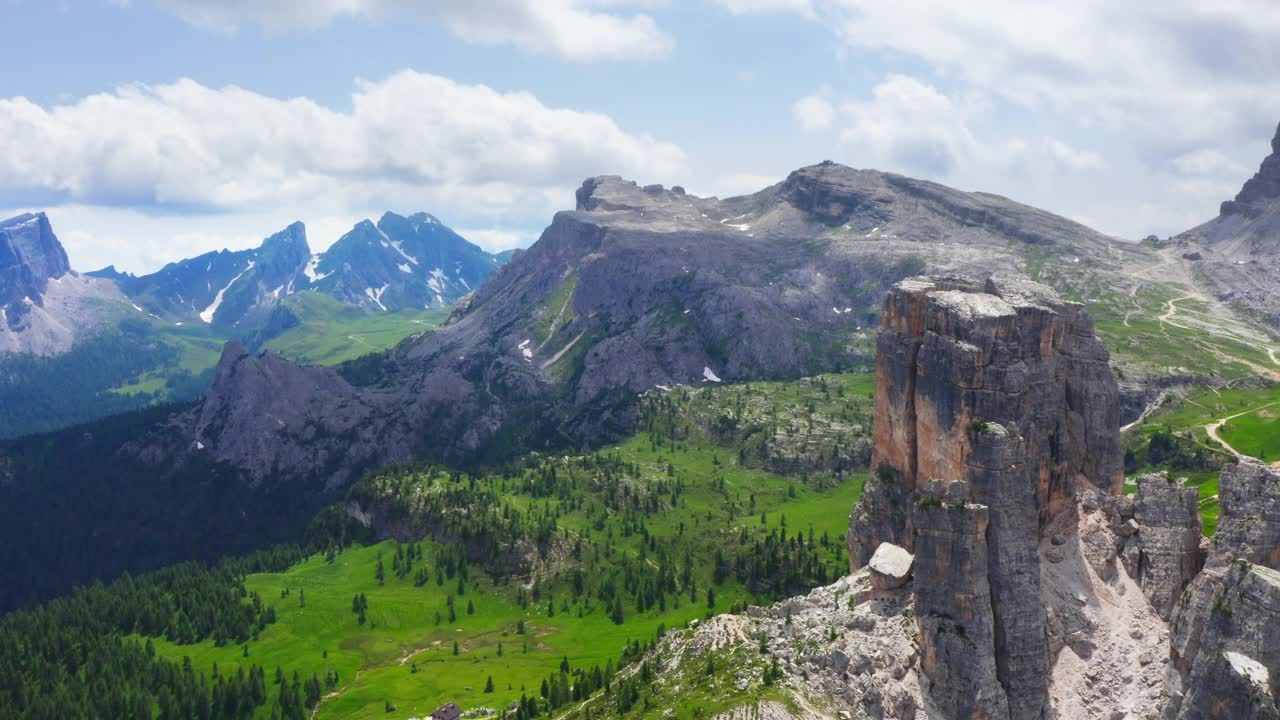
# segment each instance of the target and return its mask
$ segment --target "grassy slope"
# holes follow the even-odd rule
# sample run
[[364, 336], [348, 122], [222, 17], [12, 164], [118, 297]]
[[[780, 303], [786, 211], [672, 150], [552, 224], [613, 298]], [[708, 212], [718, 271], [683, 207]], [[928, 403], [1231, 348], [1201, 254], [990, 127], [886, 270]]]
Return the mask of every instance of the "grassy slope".
[[[692, 603], [686, 596], [640, 615], [628, 601], [626, 623], [614, 625], [605, 607], [590, 592], [576, 604], [569, 593], [556, 590], [557, 606], [567, 601], [570, 607], [548, 617], [545, 597], [525, 610], [516, 601], [515, 590], [483, 579], [458, 600], [458, 620], [436, 625], [435, 612], [447, 615], [446, 598], [457, 589], [453, 581], [415, 587], [411, 576], [399, 580], [389, 572], [394, 540], [373, 547], [352, 549], [338, 555], [333, 565], [318, 556], [284, 573], [252, 576], [246, 584], [276, 605], [280, 620], [249, 645], [248, 659], [240, 647], [214, 647], [212, 643], [180, 647], [156, 640], [158, 652], [176, 658], [189, 655], [198, 668], [217, 663], [223, 674], [243, 663], [263, 665], [271, 676], [276, 666], [305, 677], [335, 669], [341, 677], [340, 693], [320, 705], [321, 718], [422, 717], [444, 701], [456, 701], [465, 707], [501, 707], [525, 690], [536, 695], [541, 682], [567, 657], [573, 666], [587, 668], [617, 659], [627, 641], [651, 641], [660, 625], [675, 628], [707, 613], [703, 589]], [[844, 562], [843, 533], [865, 476], [814, 473], [807, 485], [777, 474], [739, 466], [736, 450], [695, 432], [674, 447], [655, 444], [645, 433], [604, 451], [639, 466], [641, 479], [668, 477], [668, 463], [686, 486], [680, 505], [646, 517], [645, 527], [661, 541], [697, 548], [696, 582], [701, 589], [710, 584], [713, 549], [741, 528], [758, 537], [786, 522], [787, 529], [832, 538], [828, 560], [834, 568]], [[766, 383], [685, 391], [680, 403], [700, 418], [716, 417], [753, 400], [756, 406], [777, 405], [779, 432], [805, 414], [821, 417], [868, 404], [870, 381], [866, 375], [828, 376], [824, 382]], [[765, 602], [731, 578], [718, 586], [716, 608], [722, 611], [738, 601]], [[618, 549], [635, 557], [642, 539], [624, 532], [619, 514], [594, 535], [611, 534]], [[562, 514], [560, 527], [578, 535], [593, 532], [583, 511]], [[368, 594], [370, 625], [360, 626], [350, 608], [355, 593]], [[524, 507], [558, 502], [512, 493], [512, 504]], [[379, 551], [389, 565], [385, 585], [378, 585], [374, 571]], [[492, 675], [498, 692], [482, 693], [487, 678]], [[607, 564], [589, 569], [592, 577], [607, 572]], [[526, 635], [516, 635], [517, 620], [526, 621]], [[423, 541], [429, 568], [434, 546]], [[465, 614], [466, 600], [474, 601], [476, 614]], [[388, 701], [399, 708], [389, 715], [384, 709]], [[460, 644], [460, 655], [451, 654], [454, 640]], [[751, 494], [755, 494], [755, 513], [748, 508]], [[306, 608], [297, 600], [305, 590]]]
[[297, 326], [268, 341], [264, 348], [298, 362], [312, 364], [335, 365], [375, 351], [391, 347], [413, 334], [432, 328], [447, 319], [451, 308], [439, 308], [415, 312], [406, 311], [376, 315], [367, 313], [355, 306], [346, 305], [319, 293], [302, 292], [283, 300], [303, 322]]
[[[268, 341], [265, 348], [299, 363], [333, 365], [373, 352], [390, 348], [411, 335], [434, 327], [447, 318], [450, 309], [439, 308], [425, 311], [374, 315], [316, 293], [304, 292], [284, 299], [303, 323]], [[152, 320], [158, 341], [172, 345], [180, 351], [176, 367], [157, 368], [110, 390], [119, 394], [157, 393], [160, 400], [185, 399], [167, 397], [166, 382], [175, 371], [185, 371], [197, 376], [211, 369], [219, 358], [225, 339], [216, 335], [205, 325], [176, 325]]]
[[[1150, 415], [1142, 424], [1125, 435], [1125, 447], [1141, 448], [1157, 433], [1168, 432], [1183, 442], [1185, 447], [1197, 449], [1217, 462], [1233, 462], [1235, 458], [1208, 437], [1205, 426], [1225, 417], [1257, 408], [1261, 410], [1231, 420], [1219, 429], [1219, 435], [1240, 452], [1257, 457], [1265, 455], [1271, 462], [1280, 458], [1280, 413], [1280, 405], [1266, 406], [1280, 401], [1280, 384], [1263, 388], [1205, 388], [1170, 402]], [[1166, 468], [1174, 477], [1186, 477], [1188, 484], [1199, 487], [1201, 501], [1201, 513], [1206, 535], [1211, 535], [1216, 528], [1218, 509], [1218, 470], [1188, 470], [1165, 466], [1149, 466], [1140, 468], [1139, 472]]]

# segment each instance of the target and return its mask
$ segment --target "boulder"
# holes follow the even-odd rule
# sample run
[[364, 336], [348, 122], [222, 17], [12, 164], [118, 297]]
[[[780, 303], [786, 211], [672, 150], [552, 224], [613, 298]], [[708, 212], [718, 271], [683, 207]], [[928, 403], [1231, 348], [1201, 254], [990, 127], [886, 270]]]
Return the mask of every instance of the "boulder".
[[868, 564], [873, 589], [882, 591], [898, 589], [907, 583], [911, 576], [913, 561], [913, 556], [904, 549], [891, 543], [884, 543], [879, 546]]

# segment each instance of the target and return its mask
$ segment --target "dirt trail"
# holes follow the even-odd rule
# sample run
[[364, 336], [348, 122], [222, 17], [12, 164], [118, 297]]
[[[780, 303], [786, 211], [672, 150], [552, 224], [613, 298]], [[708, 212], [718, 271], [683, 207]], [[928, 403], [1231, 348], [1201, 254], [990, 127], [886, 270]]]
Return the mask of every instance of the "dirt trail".
[[1255, 459], [1238, 451], [1218, 435], [1219, 429], [1227, 422], [1233, 419], [1276, 405], [1280, 404], [1280, 401], [1275, 401], [1240, 412], [1217, 420], [1204, 426], [1206, 431], [1210, 438], [1221, 446], [1238, 459]]

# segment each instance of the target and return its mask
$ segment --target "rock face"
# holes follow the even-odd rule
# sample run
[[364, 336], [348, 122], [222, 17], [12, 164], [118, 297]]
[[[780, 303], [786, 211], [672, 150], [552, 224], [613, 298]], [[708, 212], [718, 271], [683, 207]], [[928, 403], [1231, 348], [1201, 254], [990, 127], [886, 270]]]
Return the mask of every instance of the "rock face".
[[1197, 273], [1208, 279], [1222, 297], [1241, 305], [1274, 324], [1280, 324], [1280, 247], [1280, 127], [1271, 141], [1272, 152], [1263, 160], [1257, 173], [1246, 182], [1234, 199], [1223, 202], [1218, 216], [1173, 238], [1185, 246], [1189, 254], [1198, 254]]
[[989, 551], [987, 543], [989, 512], [986, 506], [967, 502], [968, 489], [963, 481], [944, 482], [935, 480], [920, 488], [911, 511], [915, 533], [916, 567], [915, 598], [921, 648], [920, 665], [929, 706], [936, 707], [942, 718], [1010, 718], [1010, 703], [998, 679], [994, 653], [995, 631], [989, 575]]
[[253, 357], [239, 342], [228, 342], [216, 370], [211, 390], [198, 410], [193, 412], [191, 444], [196, 453], [206, 453], [219, 461], [246, 468], [251, 486], [266, 479], [301, 473], [326, 478], [329, 490], [353, 482], [361, 470], [395, 460], [409, 460], [412, 456], [406, 436], [395, 434], [396, 424], [371, 420], [376, 413], [389, 417], [387, 411], [359, 393], [330, 368], [317, 366], [297, 367], [273, 353]]
[[9, 307], [21, 302], [24, 297], [38, 303], [44, 294], [51, 279], [58, 278], [71, 271], [66, 253], [57, 239], [46, 216], [41, 213], [20, 215], [0, 222], [0, 306]]
[[1198, 509], [1198, 490], [1170, 478], [1166, 472], [1140, 476], [1137, 480], [1138, 489], [1131, 504], [1118, 513], [1123, 527], [1131, 527], [1135, 532], [1127, 537], [1121, 554], [1129, 575], [1138, 581], [1149, 601], [1163, 619], [1168, 620], [1176, 602], [1203, 565], [1201, 547], [1201, 524]]
[[[877, 344], [877, 406], [872, 466], [874, 474], [850, 520], [850, 563], [860, 567], [883, 541], [899, 544], [915, 552], [922, 641], [930, 692], [947, 717], [1039, 717], [1048, 701], [1050, 652], [1038, 554], [1041, 526], [1072, 506], [1082, 486], [1117, 492], [1121, 481], [1118, 388], [1108, 366], [1108, 352], [1094, 336], [1091, 321], [1080, 305], [1063, 302], [1048, 288], [1023, 281], [934, 277], [902, 281], [886, 297]], [[971, 644], [956, 643], [954, 623]], [[980, 707], [963, 705], [977, 696]]]
[[1258, 463], [1251, 462], [1225, 467], [1218, 482], [1221, 507], [1219, 526], [1203, 570], [1194, 580], [1176, 606], [1171, 625], [1172, 666], [1169, 674], [1170, 700], [1164, 711], [1166, 720], [1217, 717], [1278, 717], [1276, 699], [1280, 697], [1280, 571], [1280, 553], [1276, 543], [1280, 526], [1280, 476]]
[[66, 352], [83, 336], [97, 331], [101, 320], [120, 307], [124, 299], [110, 281], [78, 275], [71, 270], [65, 250], [57, 238], [46, 215], [40, 213], [20, 215], [0, 222], [0, 353], [29, 353], [37, 355], [50, 355]]
[[[908, 492], [929, 479], [965, 479], [973, 442], [989, 424], [1015, 423], [1025, 446], [1025, 478], [1036, 490], [1036, 506], [1041, 522], [1068, 505], [1076, 484], [1084, 480], [1117, 493], [1122, 479], [1117, 385], [1108, 365], [1109, 354], [1093, 333], [1092, 322], [1080, 304], [1063, 302], [1049, 288], [1023, 281], [989, 279], [984, 283], [958, 277], [912, 279], [896, 285], [886, 297], [877, 345], [876, 377], [877, 397], [872, 466], [882, 492], [884, 484], [901, 484]], [[904, 514], [857, 516], [851, 529], [850, 552], [855, 567], [864, 564], [880, 541], [890, 541], [911, 549]]]

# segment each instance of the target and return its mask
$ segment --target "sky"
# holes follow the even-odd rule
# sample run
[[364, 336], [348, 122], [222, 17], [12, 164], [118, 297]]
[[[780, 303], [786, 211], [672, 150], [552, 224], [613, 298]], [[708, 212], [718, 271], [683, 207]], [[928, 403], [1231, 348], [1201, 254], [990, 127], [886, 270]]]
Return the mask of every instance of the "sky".
[[487, 250], [528, 246], [589, 176], [611, 174], [721, 197], [757, 191], [800, 167], [828, 159], [1005, 195], [1125, 238], [1175, 234], [1210, 218], [1257, 168], [1280, 121], [1280, 4], [1269, 0], [1077, 0], [1069, 4], [1044, 0], [598, 0], [0, 0], [0, 216], [44, 209], [78, 270], [110, 265], [139, 274], [211, 250], [248, 248], [297, 219], [306, 223], [312, 250], [321, 251], [362, 218], [427, 210]]

